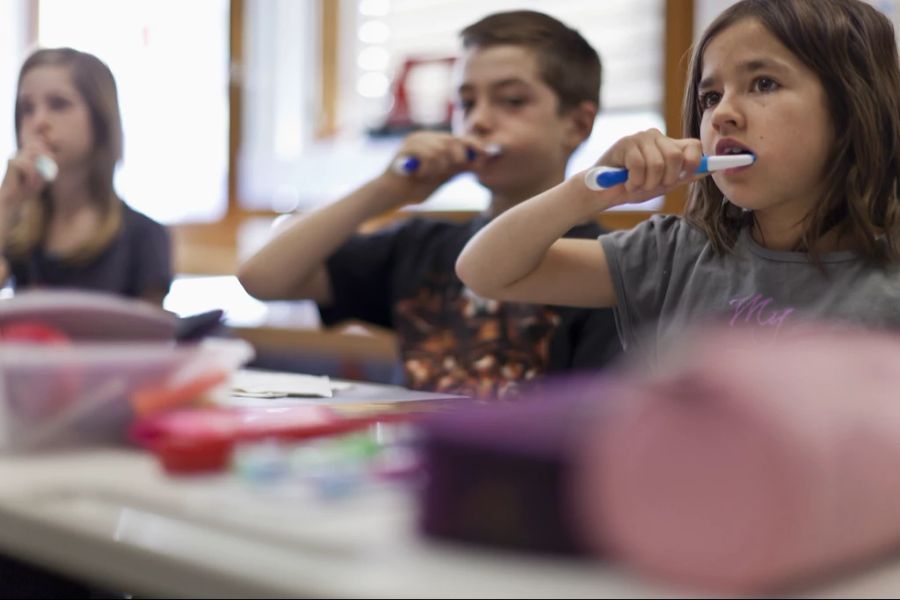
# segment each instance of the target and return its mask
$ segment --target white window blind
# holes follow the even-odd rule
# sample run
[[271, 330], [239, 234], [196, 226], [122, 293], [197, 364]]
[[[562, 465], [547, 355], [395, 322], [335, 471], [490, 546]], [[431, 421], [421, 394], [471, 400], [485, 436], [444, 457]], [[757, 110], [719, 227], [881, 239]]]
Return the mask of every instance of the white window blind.
[[317, 2], [289, 0], [250, 0], [244, 4], [244, 49], [242, 78], [243, 96], [241, 146], [239, 150], [238, 196], [245, 205], [278, 210], [289, 210], [301, 203], [301, 192], [296, 180], [298, 173], [297, 165], [308, 151], [318, 111], [318, 89], [320, 52], [319, 17]]
[[[344, 15], [350, 34], [343, 39], [352, 44], [343, 58], [354, 78], [343, 86], [346, 93], [344, 116], [352, 127], [371, 125], [384, 111], [389, 98], [372, 94], [368, 98], [358, 93], [361, 87], [373, 93], [378, 87], [365, 88], [365, 83], [379, 76], [386, 84], [404, 57], [429, 55], [438, 56], [458, 54], [460, 29], [493, 12], [524, 9], [541, 11], [557, 18], [577, 30], [597, 49], [603, 63], [602, 105], [604, 110], [660, 109], [663, 97], [662, 76], [665, 8], [663, 0], [558, 0], [551, 2], [532, 0], [360, 0], [355, 3], [356, 11]], [[388, 57], [383, 62], [366, 58], [378, 55]]]

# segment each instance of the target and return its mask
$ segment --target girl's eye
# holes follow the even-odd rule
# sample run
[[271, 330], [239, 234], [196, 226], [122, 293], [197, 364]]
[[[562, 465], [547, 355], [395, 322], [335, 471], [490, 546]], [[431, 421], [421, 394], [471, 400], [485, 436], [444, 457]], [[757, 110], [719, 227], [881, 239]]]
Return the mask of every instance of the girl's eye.
[[699, 103], [701, 110], [706, 110], [714, 107], [718, 102], [720, 98], [720, 94], [717, 92], [713, 92], [704, 92], [699, 95]]
[[20, 106], [20, 111], [22, 115], [28, 115], [32, 113], [34, 109], [33, 110], [33, 105], [29, 103], [22, 103]]
[[774, 80], [770, 78], [766, 77], [760, 77], [755, 79], [753, 83], [753, 90], [760, 92], [770, 92], [779, 89], [780, 85]]
[[51, 109], [56, 110], [61, 110], [67, 107], [69, 104], [68, 100], [59, 97], [55, 97], [50, 99], [48, 103]]

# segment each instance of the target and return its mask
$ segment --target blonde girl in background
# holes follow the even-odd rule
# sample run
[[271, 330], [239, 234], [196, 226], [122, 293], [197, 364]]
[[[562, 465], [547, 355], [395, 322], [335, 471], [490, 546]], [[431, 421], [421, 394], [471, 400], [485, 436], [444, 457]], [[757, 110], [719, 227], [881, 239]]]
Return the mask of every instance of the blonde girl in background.
[[39, 49], [27, 58], [20, 71], [15, 107], [15, 123], [18, 151], [9, 161], [0, 189], [0, 245], [3, 249], [0, 278], [10, 277], [16, 290], [35, 287], [76, 288], [108, 292], [160, 304], [172, 281], [170, 236], [163, 226], [128, 206], [115, 192], [113, 178], [116, 166], [122, 157], [123, 138], [115, 81], [108, 67], [94, 55], [69, 48]]

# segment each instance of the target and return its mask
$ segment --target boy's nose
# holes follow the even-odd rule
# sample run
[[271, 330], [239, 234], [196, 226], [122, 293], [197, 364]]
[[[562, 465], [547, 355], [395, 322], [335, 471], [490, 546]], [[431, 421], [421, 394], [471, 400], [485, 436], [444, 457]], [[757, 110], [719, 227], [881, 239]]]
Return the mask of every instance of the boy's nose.
[[469, 111], [464, 120], [465, 127], [470, 133], [483, 134], [489, 132], [493, 127], [493, 116], [490, 107], [485, 103], [480, 103]]

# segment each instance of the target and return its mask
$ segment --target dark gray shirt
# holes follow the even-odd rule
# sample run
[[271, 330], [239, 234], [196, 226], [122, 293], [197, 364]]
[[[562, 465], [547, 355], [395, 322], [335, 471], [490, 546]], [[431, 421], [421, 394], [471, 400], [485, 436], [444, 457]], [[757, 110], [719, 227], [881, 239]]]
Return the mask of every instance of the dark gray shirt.
[[882, 269], [873, 266], [851, 251], [831, 252], [821, 257], [824, 272], [803, 253], [772, 251], [757, 244], [745, 228], [739, 236], [733, 252], [722, 255], [715, 254], [706, 235], [679, 216], [656, 215], [631, 230], [614, 232], [599, 237], [607, 257], [618, 304], [614, 313], [625, 350], [641, 349], [655, 354], [656, 346], [675, 337], [687, 327], [710, 321], [749, 326], [777, 335], [781, 330], [813, 320], [855, 324], [876, 328], [900, 329], [900, 271], [896, 266]]
[[39, 249], [26, 260], [10, 260], [10, 268], [13, 279], [13, 286], [17, 289], [38, 287], [71, 288], [109, 292], [129, 297], [138, 297], [149, 291], [167, 292], [172, 282], [171, 245], [169, 233], [165, 227], [123, 203], [122, 224], [118, 233], [101, 253], [85, 264], [71, 264]]

